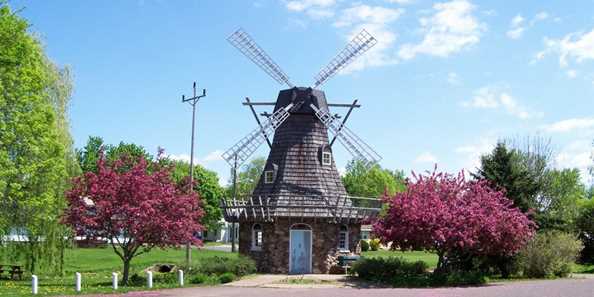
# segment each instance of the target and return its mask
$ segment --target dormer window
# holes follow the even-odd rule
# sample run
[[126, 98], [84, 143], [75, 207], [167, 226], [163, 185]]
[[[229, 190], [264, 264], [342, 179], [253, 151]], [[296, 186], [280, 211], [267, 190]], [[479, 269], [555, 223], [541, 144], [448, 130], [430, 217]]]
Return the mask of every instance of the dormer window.
[[322, 165], [331, 165], [332, 163], [332, 156], [330, 152], [322, 152]]
[[264, 183], [267, 184], [273, 183], [274, 179], [274, 172], [273, 170], [269, 170], [264, 172]]

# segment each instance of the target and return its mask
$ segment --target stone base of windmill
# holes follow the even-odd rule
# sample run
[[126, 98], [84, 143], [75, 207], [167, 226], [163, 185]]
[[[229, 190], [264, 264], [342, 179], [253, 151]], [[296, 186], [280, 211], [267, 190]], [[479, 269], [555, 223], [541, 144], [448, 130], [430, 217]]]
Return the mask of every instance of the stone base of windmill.
[[[250, 257], [256, 262], [258, 272], [265, 273], [286, 274], [290, 273], [290, 230], [294, 228], [309, 228], [311, 232], [311, 270], [307, 272], [315, 274], [344, 273], [344, 268], [338, 266], [338, 256], [342, 254], [356, 254], [359, 241], [361, 224], [357, 223], [340, 224], [317, 219], [300, 219], [278, 218], [273, 222], [240, 222], [239, 233], [239, 250], [240, 254]], [[338, 251], [341, 226], [348, 229], [348, 250]], [[258, 224], [262, 231], [262, 243], [260, 247], [254, 247], [254, 224]]]

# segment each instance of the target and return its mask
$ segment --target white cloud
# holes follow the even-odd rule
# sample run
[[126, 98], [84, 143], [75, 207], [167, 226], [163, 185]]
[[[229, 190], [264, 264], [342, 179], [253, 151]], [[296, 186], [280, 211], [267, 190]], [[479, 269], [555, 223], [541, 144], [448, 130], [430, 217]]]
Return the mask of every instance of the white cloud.
[[483, 87], [475, 91], [473, 98], [471, 100], [462, 102], [462, 106], [470, 108], [487, 109], [497, 109], [501, 108], [511, 115], [524, 120], [527, 119], [537, 117], [541, 117], [543, 113], [538, 113], [530, 112], [517, 101], [509, 92], [502, 88], [491, 86]]
[[402, 8], [395, 9], [378, 6], [370, 6], [362, 4], [356, 4], [343, 10], [338, 18], [334, 23], [334, 26], [340, 28], [351, 28], [345, 39], [350, 40], [364, 28], [377, 39], [378, 43], [366, 53], [358, 58], [341, 72], [343, 74], [361, 70], [368, 67], [375, 67], [396, 64], [398, 59], [389, 52], [397, 38], [397, 35], [389, 29], [389, 25], [400, 18], [404, 11]]
[[462, 146], [455, 148], [455, 152], [465, 157], [463, 168], [469, 171], [473, 171], [480, 166], [480, 157], [485, 154], [490, 153], [495, 146], [497, 140], [485, 137], [481, 137], [477, 143]]
[[287, 9], [292, 11], [296, 11], [299, 12], [304, 11], [310, 8], [322, 8], [329, 7], [333, 6], [336, 2], [335, 0], [302, 0], [298, 1], [288, 1], [286, 4]]
[[519, 14], [512, 19], [511, 24], [512, 27], [518, 27], [522, 25], [524, 23], [525, 19]]
[[544, 127], [544, 130], [548, 132], [561, 133], [570, 132], [576, 130], [594, 128], [594, 117], [592, 118], [575, 118], [559, 121], [551, 124]]
[[454, 72], [449, 72], [447, 78], [448, 83], [452, 85], [459, 85], [461, 84], [461, 80], [458, 74]]
[[506, 34], [509, 38], [514, 39], [520, 39], [522, 36], [525, 30], [525, 28], [523, 27], [519, 27], [517, 28], [511, 29], [506, 32]]
[[388, 24], [398, 19], [404, 11], [403, 9], [394, 9], [377, 6], [370, 6], [362, 4], [359, 4], [343, 10], [340, 17], [333, 25], [337, 27], [343, 27], [361, 23], [382, 24]]
[[528, 28], [534, 26], [538, 22], [546, 20], [550, 17], [549, 13], [545, 11], [541, 11], [532, 18], [528, 24], [527, 23], [525, 18], [520, 14], [516, 15], [510, 22], [509, 28], [506, 34], [509, 38], [514, 39], [520, 39]]
[[542, 21], [548, 19], [550, 17], [549, 13], [545, 11], [540, 11], [542, 12], [537, 13], [533, 19], [532, 22], [533, 23], [540, 21]]
[[404, 44], [400, 49], [398, 54], [400, 58], [407, 60], [413, 58], [419, 54], [423, 54], [441, 57], [447, 57], [452, 54], [459, 52], [479, 42], [481, 34], [485, 27], [473, 14], [475, 6], [466, 0], [454, 0], [449, 2], [437, 3], [433, 5], [434, 14], [429, 17], [424, 17], [420, 18], [421, 30], [424, 36], [422, 41], [417, 44]]
[[564, 147], [562, 149], [555, 157], [555, 162], [556, 167], [561, 168], [575, 168], [579, 169], [582, 174], [583, 181], [588, 181], [588, 169], [592, 164], [592, 160], [591, 158], [594, 153], [591, 141], [584, 139], [582, 140], [577, 140], [570, 143]]
[[518, 14], [511, 20], [510, 24], [510, 28], [507, 32], [506, 34], [509, 38], [514, 39], [518, 39], [522, 37], [523, 33], [525, 30], [524, 24], [525, 20], [520, 14]]
[[560, 39], [554, 39], [544, 38], [545, 48], [544, 50], [536, 54], [536, 59], [539, 60], [543, 59], [548, 54], [559, 54], [559, 62], [561, 67], [567, 67], [572, 60], [577, 63], [581, 63], [587, 60], [594, 60], [594, 28], [591, 31], [586, 33], [580, 32], [576, 32], [568, 34]]
[[395, 4], [405, 5], [410, 4], [416, 1], [417, 0], [386, 0], [387, 2]]
[[337, 0], [302, 0], [298, 1], [290, 1], [286, 2], [286, 8], [291, 11], [298, 12], [303, 12], [311, 18], [314, 19], [323, 19], [332, 17], [335, 15], [334, 8]]
[[438, 162], [437, 158], [432, 153], [428, 152], [423, 152], [415, 158], [414, 162], [417, 163], [429, 163], [434, 164]]

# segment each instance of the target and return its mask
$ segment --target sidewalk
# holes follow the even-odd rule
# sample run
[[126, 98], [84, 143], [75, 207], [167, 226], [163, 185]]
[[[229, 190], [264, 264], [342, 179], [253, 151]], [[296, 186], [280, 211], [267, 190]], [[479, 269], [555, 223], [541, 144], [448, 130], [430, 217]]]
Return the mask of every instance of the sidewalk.
[[333, 288], [354, 287], [360, 285], [352, 281], [348, 276], [344, 275], [313, 274], [303, 275], [286, 275], [264, 274], [260, 274], [258, 275], [252, 276], [224, 285], [230, 287], [250, 287], [273, 288]]

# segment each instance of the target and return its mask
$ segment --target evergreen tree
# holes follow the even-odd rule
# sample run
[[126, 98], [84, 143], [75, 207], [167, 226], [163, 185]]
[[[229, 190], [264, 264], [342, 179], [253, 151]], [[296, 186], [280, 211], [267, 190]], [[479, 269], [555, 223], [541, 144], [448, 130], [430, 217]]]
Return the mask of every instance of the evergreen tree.
[[526, 212], [530, 209], [535, 209], [537, 205], [536, 199], [542, 188], [541, 182], [522, 160], [522, 155], [516, 150], [512, 149], [508, 149], [504, 142], [499, 142], [490, 154], [481, 157], [481, 165], [476, 174], [473, 174], [475, 178], [488, 180], [494, 188], [505, 190], [507, 197], [513, 201], [515, 206]]

